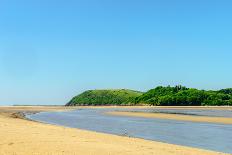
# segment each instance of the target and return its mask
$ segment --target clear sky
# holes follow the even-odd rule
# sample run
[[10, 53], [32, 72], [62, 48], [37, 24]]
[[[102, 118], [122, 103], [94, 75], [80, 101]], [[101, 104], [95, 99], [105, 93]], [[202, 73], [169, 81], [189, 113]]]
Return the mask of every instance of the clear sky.
[[0, 0], [0, 105], [21, 104], [64, 104], [73, 96], [87, 89], [122, 88], [127, 88], [145, 91], [158, 85], [171, 85], [180, 84], [190, 87], [205, 89], [215, 89], [232, 87], [232, 0], [226, 0], [20, 0]]

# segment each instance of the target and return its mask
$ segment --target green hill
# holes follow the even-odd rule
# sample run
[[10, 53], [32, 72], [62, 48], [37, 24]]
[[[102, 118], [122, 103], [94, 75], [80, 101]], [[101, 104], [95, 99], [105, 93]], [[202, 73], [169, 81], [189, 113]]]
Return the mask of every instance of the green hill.
[[200, 90], [191, 88], [187, 88], [182, 86], [169, 87], [171, 86], [165, 87], [159, 86], [144, 93], [136, 91], [124, 89], [112, 90], [90, 90], [83, 93], [73, 98], [66, 106], [85, 105], [145, 105], [172, 106], [199, 106], [204, 105], [215, 106], [232, 105], [232, 88], [217, 90], [219, 91], [207, 90], [209, 91], [204, 90]]
[[135, 104], [142, 104], [140, 103], [152, 105], [169, 106], [197, 106], [204, 105], [217, 106], [228, 105], [232, 105], [232, 90], [231, 88], [227, 89], [223, 89], [218, 91], [214, 91], [210, 90], [208, 91], [195, 89], [191, 88], [187, 88], [182, 86], [170, 87], [171, 86], [165, 87], [160, 86], [153, 89], [152, 89], [142, 95], [135, 98], [134, 101]]
[[142, 95], [142, 92], [125, 89], [117, 89], [115, 90], [90, 90], [86, 91], [79, 95], [73, 98], [70, 102], [65, 105], [67, 106], [86, 105], [130, 105], [132, 100], [134, 100], [134, 98], [139, 96]]

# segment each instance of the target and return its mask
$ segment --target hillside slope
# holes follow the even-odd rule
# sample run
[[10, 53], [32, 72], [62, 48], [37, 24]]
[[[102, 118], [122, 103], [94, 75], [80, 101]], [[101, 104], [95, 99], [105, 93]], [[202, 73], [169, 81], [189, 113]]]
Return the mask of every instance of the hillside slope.
[[142, 92], [125, 89], [117, 89], [115, 90], [90, 90], [86, 91], [79, 95], [73, 98], [70, 102], [65, 105], [68, 106], [87, 105], [130, 105], [132, 100], [134, 100], [134, 98], [139, 96], [142, 95]]

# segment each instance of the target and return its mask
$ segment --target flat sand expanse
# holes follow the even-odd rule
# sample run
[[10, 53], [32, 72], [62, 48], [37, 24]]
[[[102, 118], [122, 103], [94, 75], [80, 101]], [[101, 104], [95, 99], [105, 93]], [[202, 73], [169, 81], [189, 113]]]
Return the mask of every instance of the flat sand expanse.
[[13, 114], [22, 111], [29, 111], [33, 112], [40, 111], [51, 111], [73, 109], [75, 108], [53, 107], [0, 107], [0, 155], [144, 155], [148, 154], [161, 155], [210, 155], [223, 154], [204, 150], [181, 146], [151, 141], [144, 140], [135, 138], [124, 137], [88, 131], [57, 126], [39, 123], [18, 118], [16, 114]]
[[200, 122], [213, 123], [228, 124], [232, 124], [232, 118], [221, 117], [217, 117], [201, 116], [192, 116], [188, 115], [174, 114], [156, 113], [152, 113], [136, 112], [126, 112], [117, 111], [113, 112], [108, 112], [107, 114], [113, 115], [126, 116], [138, 117], [153, 118], [165, 119], [174, 120], [188, 121], [195, 122]]

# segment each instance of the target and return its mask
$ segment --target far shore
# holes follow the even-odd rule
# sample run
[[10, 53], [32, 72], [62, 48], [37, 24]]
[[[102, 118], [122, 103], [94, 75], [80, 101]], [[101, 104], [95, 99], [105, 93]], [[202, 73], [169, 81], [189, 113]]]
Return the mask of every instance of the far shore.
[[[75, 155], [79, 154], [84, 155], [132, 155], [150, 154], [165, 155], [214, 155], [225, 154], [216, 152], [205, 150], [182, 146], [146, 140], [135, 138], [124, 137], [113, 135], [82, 130], [46, 124], [36, 122], [23, 119], [16, 114], [24, 112], [30, 113], [48, 111], [54, 111], [73, 110], [81, 108], [103, 108], [101, 107], [88, 107], [84, 106], [78, 107], [50, 106], [2, 106], [0, 109], [0, 154], [3, 155]], [[134, 108], [141, 108], [141, 106], [131, 107]], [[104, 106], [105, 109], [110, 106]], [[176, 106], [171, 108], [177, 108]], [[125, 106], [123, 107], [130, 108]]]

